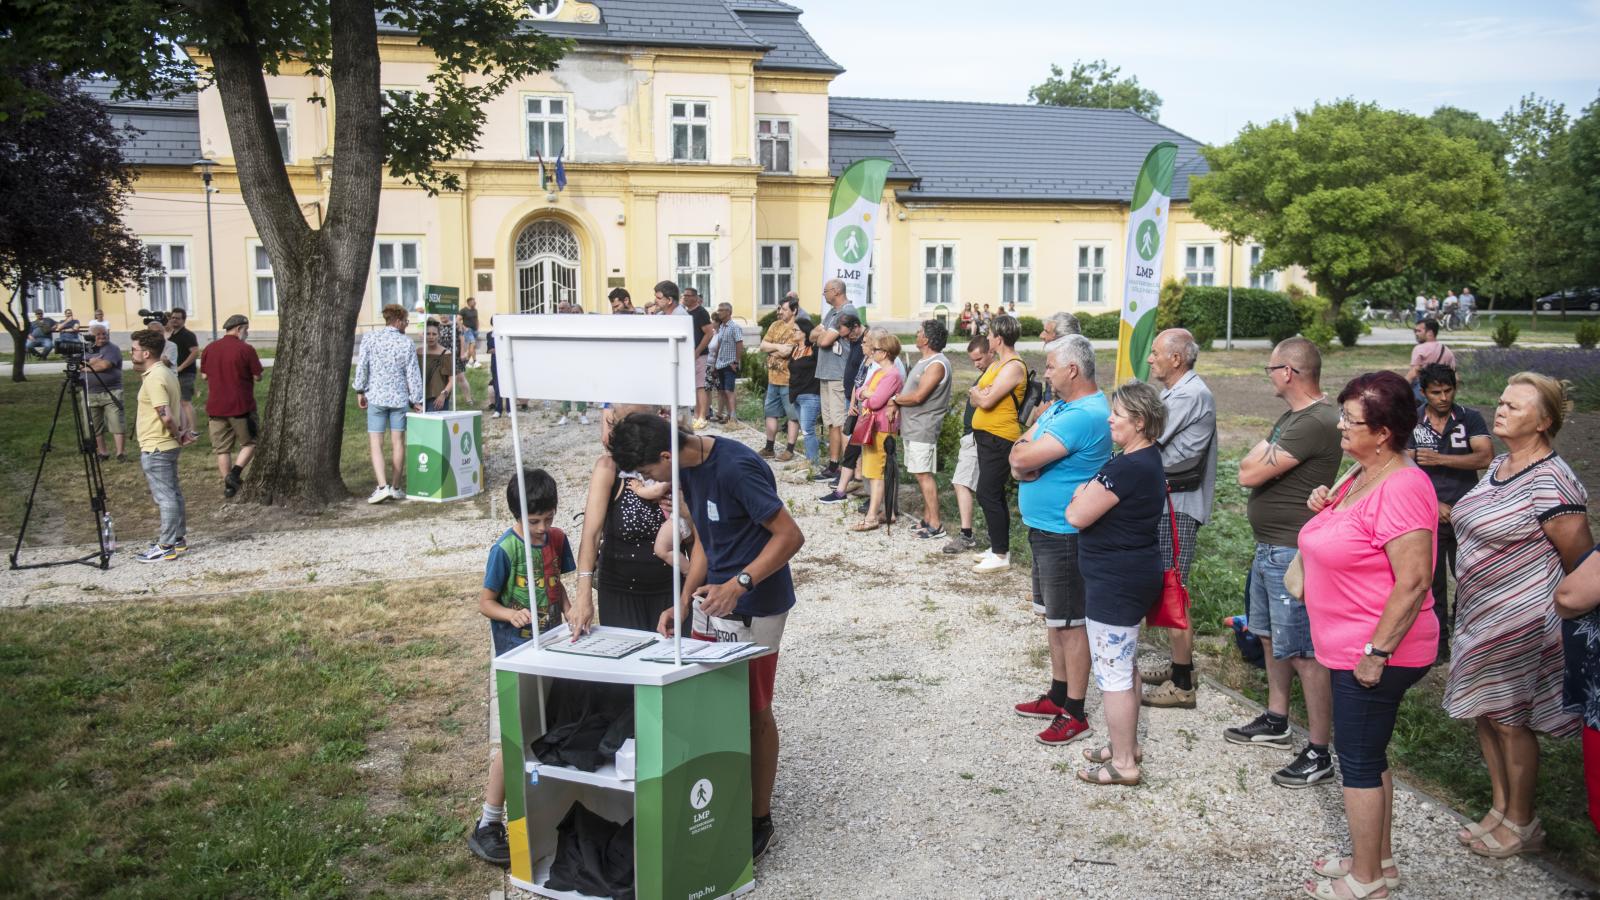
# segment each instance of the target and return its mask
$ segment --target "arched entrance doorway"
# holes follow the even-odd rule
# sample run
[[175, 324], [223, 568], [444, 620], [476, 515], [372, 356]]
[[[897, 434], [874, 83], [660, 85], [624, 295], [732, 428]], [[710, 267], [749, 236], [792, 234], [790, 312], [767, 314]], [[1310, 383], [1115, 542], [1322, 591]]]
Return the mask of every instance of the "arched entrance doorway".
[[543, 218], [528, 224], [518, 236], [515, 246], [518, 292], [518, 311], [522, 313], [547, 314], [556, 313], [559, 302], [579, 303], [578, 290], [580, 254], [579, 243], [572, 231], [562, 222], [553, 218]]

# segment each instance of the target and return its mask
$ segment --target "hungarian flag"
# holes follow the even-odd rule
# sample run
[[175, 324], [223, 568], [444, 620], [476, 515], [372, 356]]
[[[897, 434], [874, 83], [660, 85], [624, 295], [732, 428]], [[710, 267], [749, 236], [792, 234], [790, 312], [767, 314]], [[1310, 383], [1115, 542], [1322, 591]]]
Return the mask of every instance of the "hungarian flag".
[[538, 166], [538, 179], [540, 190], [548, 193], [550, 189], [550, 180], [541, 154], [536, 153], [536, 158]]

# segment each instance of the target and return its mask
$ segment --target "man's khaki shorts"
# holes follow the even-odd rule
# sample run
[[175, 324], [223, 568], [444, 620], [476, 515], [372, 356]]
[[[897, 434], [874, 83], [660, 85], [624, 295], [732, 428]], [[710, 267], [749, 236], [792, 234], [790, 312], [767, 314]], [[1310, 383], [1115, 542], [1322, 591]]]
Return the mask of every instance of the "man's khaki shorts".
[[219, 455], [232, 453], [254, 445], [259, 429], [256, 413], [252, 411], [245, 416], [213, 418], [209, 420], [208, 430], [214, 453]]
[[823, 424], [828, 427], [842, 427], [847, 417], [848, 407], [845, 397], [845, 387], [842, 380], [826, 380], [820, 382], [821, 409]]

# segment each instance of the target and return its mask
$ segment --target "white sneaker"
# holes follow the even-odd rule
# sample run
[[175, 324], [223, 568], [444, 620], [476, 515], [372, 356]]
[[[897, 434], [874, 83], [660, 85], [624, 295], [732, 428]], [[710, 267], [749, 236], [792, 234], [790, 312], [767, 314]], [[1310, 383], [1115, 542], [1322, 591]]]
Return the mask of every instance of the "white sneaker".
[[379, 485], [369, 496], [367, 503], [371, 504], [377, 504], [391, 498], [392, 494], [388, 485]]
[[580, 425], [589, 425], [590, 421], [586, 414], [579, 414], [578, 420]]
[[557, 420], [556, 425], [559, 426], [565, 426], [568, 424], [568, 420], [567, 416], [563, 415]]
[[497, 408], [492, 414], [492, 418], [497, 419], [502, 418], [502, 414]]
[[972, 570], [975, 573], [986, 573], [1000, 571], [1010, 568], [1008, 556], [995, 555], [992, 551], [980, 558]]
[[404, 490], [396, 486], [391, 485], [389, 488], [389, 494], [392, 499], [401, 500], [405, 500], [407, 496]]

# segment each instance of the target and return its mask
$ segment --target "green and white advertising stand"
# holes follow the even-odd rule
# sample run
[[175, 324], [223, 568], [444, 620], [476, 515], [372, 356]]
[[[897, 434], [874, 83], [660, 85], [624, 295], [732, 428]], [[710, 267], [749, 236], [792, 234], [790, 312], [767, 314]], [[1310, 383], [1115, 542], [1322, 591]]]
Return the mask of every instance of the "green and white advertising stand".
[[[676, 621], [675, 663], [647, 662], [638, 653], [618, 659], [567, 654], [542, 647], [539, 637], [495, 659], [513, 884], [548, 897], [573, 898], [581, 896], [543, 887], [557, 846], [556, 826], [575, 802], [617, 823], [633, 821], [636, 895], [641, 900], [711, 900], [739, 895], [753, 889], [747, 657], [722, 664], [685, 664], [680, 656], [684, 622]], [[678, 410], [694, 399], [692, 321], [689, 317], [501, 315], [494, 322], [498, 382], [508, 399], [656, 404]], [[633, 685], [637, 772], [632, 782], [620, 777], [612, 764], [593, 772], [539, 764], [529, 748], [545, 731], [544, 699], [556, 678]], [[515, 472], [521, 477], [523, 462], [516, 403], [510, 413]], [[680, 491], [676, 456], [678, 416], [672, 416], [672, 490]], [[600, 627], [599, 634], [636, 635], [640, 632]], [[530, 571], [535, 571], [532, 548], [524, 545]], [[682, 582], [674, 562], [674, 584]]]
[[[451, 410], [408, 414], [406, 434], [406, 487], [408, 499], [441, 502], [475, 496], [483, 490], [482, 432], [480, 411], [455, 411], [455, 394], [451, 391]], [[455, 287], [427, 285], [425, 289], [425, 309], [428, 315], [456, 316], [459, 306], [459, 291]], [[447, 357], [441, 363], [454, 371], [456, 348], [452, 340]]]

